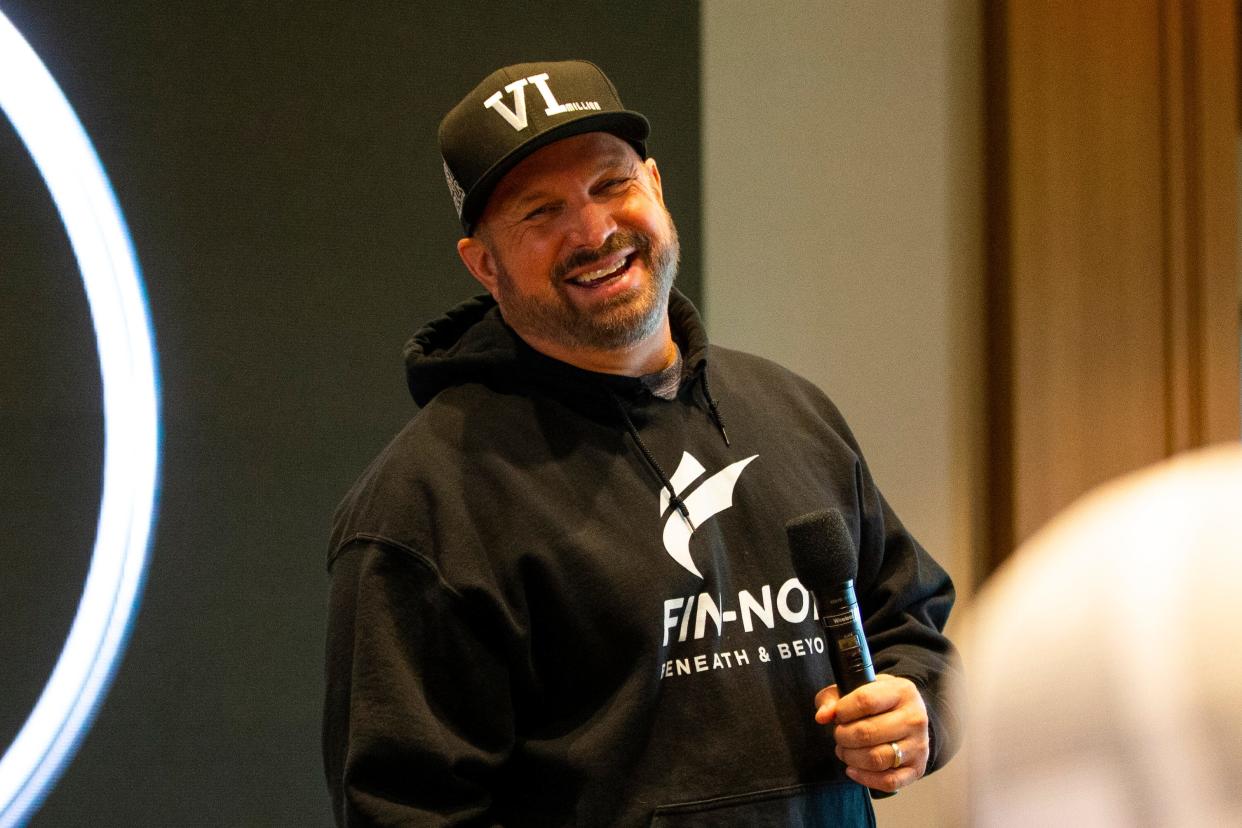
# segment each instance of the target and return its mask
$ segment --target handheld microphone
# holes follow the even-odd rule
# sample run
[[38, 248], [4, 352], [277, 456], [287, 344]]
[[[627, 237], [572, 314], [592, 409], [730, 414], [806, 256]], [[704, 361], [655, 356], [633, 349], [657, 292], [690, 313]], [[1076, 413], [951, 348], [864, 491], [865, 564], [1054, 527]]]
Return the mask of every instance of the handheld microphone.
[[832, 671], [841, 697], [876, 678], [868, 646], [863, 631], [853, 583], [857, 568], [857, 557], [852, 539], [841, 512], [835, 508], [802, 515], [787, 522], [786, 529], [794, 571], [801, 583], [812, 593], [819, 608], [821, 624], [825, 632]]

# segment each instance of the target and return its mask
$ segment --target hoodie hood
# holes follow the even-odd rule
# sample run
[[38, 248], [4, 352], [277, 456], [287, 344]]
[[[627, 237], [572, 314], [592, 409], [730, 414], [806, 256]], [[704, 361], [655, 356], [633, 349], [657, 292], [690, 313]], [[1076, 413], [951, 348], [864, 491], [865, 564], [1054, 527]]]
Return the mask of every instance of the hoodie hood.
[[[669, 494], [670, 502], [689, 521], [689, 513], [669, 476], [644, 441], [629, 409], [640, 401], [653, 399], [650, 391], [640, 378], [587, 371], [544, 355], [530, 347], [504, 322], [494, 298], [484, 293], [464, 302], [418, 331], [405, 348], [408, 387], [416, 403], [423, 408], [442, 391], [455, 385], [476, 382], [497, 390], [518, 389], [536, 384], [545, 395], [558, 397], [577, 409], [593, 411], [597, 416], [611, 417], [629, 433], [635, 448]], [[676, 290], [669, 292], [670, 328], [684, 360], [682, 387], [696, 378], [702, 386], [702, 398], [726, 445], [730, 442], [717, 402], [711, 394], [706, 371], [707, 338], [699, 314], [691, 302]]]
[[[504, 321], [491, 295], [483, 294], [463, 302], [419, 330], [404, 348], [408, 387], [415, 402], [422, 407], [446, 388], [472, 381], [502, 388], [533, 381], [551, 385], [591, 383], [623, 397], [632, 397], [646, 389], [638, 378], [591, 372], [545, 356], [527, 345]], [[686, 364], [686, 377], [694, 376], [704, 368], [708, 342], [699, 312], [689, 300], [674, 288], [669, 296], [669, 314], [672, 331]]]

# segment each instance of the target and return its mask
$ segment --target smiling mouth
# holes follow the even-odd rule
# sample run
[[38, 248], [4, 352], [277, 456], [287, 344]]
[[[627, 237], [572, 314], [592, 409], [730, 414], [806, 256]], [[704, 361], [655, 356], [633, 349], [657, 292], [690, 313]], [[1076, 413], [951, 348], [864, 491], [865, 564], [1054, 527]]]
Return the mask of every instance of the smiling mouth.
[[629, 268], [637, 254], [633, 252], [617, 260], [614, 260], [606, 263], [600, 268], [582, 273], [566, 280], [570, 284], [582, 287], [596, 287], [609, 282], [623, 275]]

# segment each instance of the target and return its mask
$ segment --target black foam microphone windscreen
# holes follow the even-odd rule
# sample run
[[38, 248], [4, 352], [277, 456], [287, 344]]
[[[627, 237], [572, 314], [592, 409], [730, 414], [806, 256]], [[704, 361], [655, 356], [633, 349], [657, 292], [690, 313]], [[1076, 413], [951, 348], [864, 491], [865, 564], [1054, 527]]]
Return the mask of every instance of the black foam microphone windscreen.
[[804, 514], [785, 523], [794, 573], [815, 598], [827, 641], [830, 661], [840, 696], [844, 696], [858, 687], [876, 679], [856, 600], [854, 584], [857, 568], [857, 556], [853, 541], [843, 516], [836, 508]]

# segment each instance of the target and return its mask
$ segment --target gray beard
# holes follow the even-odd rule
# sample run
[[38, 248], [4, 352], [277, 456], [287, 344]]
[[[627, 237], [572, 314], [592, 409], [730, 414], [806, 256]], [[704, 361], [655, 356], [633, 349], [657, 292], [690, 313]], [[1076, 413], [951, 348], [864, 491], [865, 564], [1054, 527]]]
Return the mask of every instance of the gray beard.
[[585, 312], [561, 298], [546, 300], [524, 297], [516, 290], [512, 279], [498, 259], [497, 300], [506, 322], [517, 331], [567, 347], [596, 350], [620, 350], [639, 344], [657, 331], [667, 315], [668, 296], [676, 277], [680, 252], [678, 235], [670, 217], [670, 238], [668, 243], [657, 247], [650, 237], [631, 230], [619, 230], [598, 250], [576, 255], [555, 269], [550, 277], [557, 285], [569, 270], [604, 258], [629, 246], [637, 248], [636, 256], [644, 262], [652, 277], [639, 293], [620, 296], [604, 307]]

